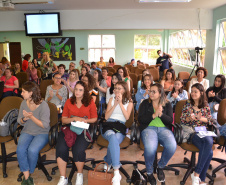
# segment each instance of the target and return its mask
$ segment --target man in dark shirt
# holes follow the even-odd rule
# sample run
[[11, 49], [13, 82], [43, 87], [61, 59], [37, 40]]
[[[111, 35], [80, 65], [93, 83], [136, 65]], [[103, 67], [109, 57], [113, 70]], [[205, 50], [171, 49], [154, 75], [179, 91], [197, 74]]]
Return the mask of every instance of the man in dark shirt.
[[171, 55], [166, 53], [162, 53], [162, 51], [160, 50], [158, 50], [157, 53], [159, 56], [159, 58], [157, 60], [156, 65], [160, 66], [159, 67], [159, 71], [160, 79], [162, 79], [164, 72], [165, 69], [169, 69], [169, 58], [173, 58], [172, 57]]

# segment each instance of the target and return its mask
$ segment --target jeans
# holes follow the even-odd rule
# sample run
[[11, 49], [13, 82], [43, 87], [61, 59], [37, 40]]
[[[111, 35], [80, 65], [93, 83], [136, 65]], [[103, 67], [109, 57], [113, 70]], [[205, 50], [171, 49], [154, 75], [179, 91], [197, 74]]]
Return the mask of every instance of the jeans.
[[207, 171], [209, 167], [211, 159], [212, 159], [213, 153], [212, 148], [213, 142], [213, 138], [209, 136], [201, 138], [197, 135], [195, 134], [192, 138], [192, 144], [193, 144], [199, 149], [199, 153], [198, 162], [195, 169], [195, 172], [199, 174], [200, 176], [198, 177], [202, 180], [201, 181], [205, 182], [206, 174]]
[[[119, 169], [121, 165], [120, 160], [120, 144], [124, 139], [125, 137], [126, 136], [121, 133], [116, 133], [112, 130], [109, 130], [102, 134], [103, 138], [107, 140], [109, 143], [107, 150], [107, 154], [104, 158], [104, 161], [108, 163], [108, 165], [112, 165], [113, 167], [113, 169]], [[111, 119], [106, 120], [110, 122], [117, 120]]]
[[160, 168], [164, 168], [175, 152], [176, 150], [177, 145], [173, 134], [168, 128], [164, 127], [159, 127], [149, 126], [141, 132], [141, 138], [144, 145], [144, 155], [147, 174], [152, 174], [153, 172], [153, 165], [155, 158], [156, 153], [158, 146], [158, 144], [161, 144], [164, 148], [160, 161], [158, 163], [158, 167]]
[[210, 102], [209, 105], [211, 112], [212, 118], [216, 120], [217, 120], [217, 118], [218, 112], [215, 112], [213, 108], [214, 105], [218, 103], [216, 102]]
[[16, 154], [17, 152], [17, 157], [21, 173], [22, 172], [28, 171], [31, 173], [33, 173], [36, 167], [40, 150], [48, 143], [48, 134], [41, 134], [34, 136], [23, 132], [19, 138]]

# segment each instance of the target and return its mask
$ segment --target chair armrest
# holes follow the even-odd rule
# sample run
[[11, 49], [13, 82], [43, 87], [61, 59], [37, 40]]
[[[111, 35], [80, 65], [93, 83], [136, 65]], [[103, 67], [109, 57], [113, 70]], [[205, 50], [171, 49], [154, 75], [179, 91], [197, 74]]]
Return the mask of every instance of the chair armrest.
[[58, 124], [56, 124], [50, 128], [48, 136], [49, 142], [49, 144], [52, 148], [56, 143], [56, 129], [58, 129]]
[[18, 122], [16, 121], [14, 122], [12, 122], [9, 129], [10, 129], [10, 134], [13, 138], [14, 136], [14, 134], [18, 126]]
[[136, 142], [139, 146], [140, 142], [140, 135], [141, 137], [140, 129], [138, 125], [137, 123], [135, 128], [136, 130], [136, 137], [135, 135], [136, 139]]
[[18, 142], [18, 137], [19, 137], [21, 132], [23, 128], [23, 126], [19, 126], [14, 133], [13, 140], [14, 138], [14, 142], [17, 146]]
[[134, 121], [131, 127], [130, 138], [130, 143], [132, 146], [133, 142], [136, 142], [135, 137], [136, 139], [136, 124]]
[[180, 145], [182, 144], [183, 140], [183, 130], [180, 124], [176, 123], [175, 122], [175, 126], [177, 127], [177, 133], [178, 137], [177, 144]]
[[217, 136], [216, 138], [215, 136], [215, 140], [214, 138], [215, 142], [215, 143], [219, 143], [220, 137], [220, 133], [218, 127], [214, 124], [212, 125], [208, 125], [208, 129], [209, 131], [213, 131]]

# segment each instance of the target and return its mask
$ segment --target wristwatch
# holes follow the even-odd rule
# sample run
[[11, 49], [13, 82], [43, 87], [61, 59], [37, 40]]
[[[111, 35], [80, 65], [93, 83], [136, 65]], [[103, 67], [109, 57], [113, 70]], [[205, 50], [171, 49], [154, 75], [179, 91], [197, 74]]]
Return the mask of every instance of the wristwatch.
[[25, 122], [28, 120], [24, 120], [25, 117], [22, 117], [22, 121]]

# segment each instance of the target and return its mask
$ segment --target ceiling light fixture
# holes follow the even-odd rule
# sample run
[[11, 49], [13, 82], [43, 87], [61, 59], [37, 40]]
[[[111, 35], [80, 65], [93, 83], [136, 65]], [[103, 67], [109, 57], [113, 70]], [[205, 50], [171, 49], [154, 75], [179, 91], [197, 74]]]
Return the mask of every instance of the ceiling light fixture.
[[139, 0], [139, 3], [154, 3], [152, 2], [156, 3], [154, 2], [163, 3], [176, 3], [185, 2], [189, 2], [192, 0]]

